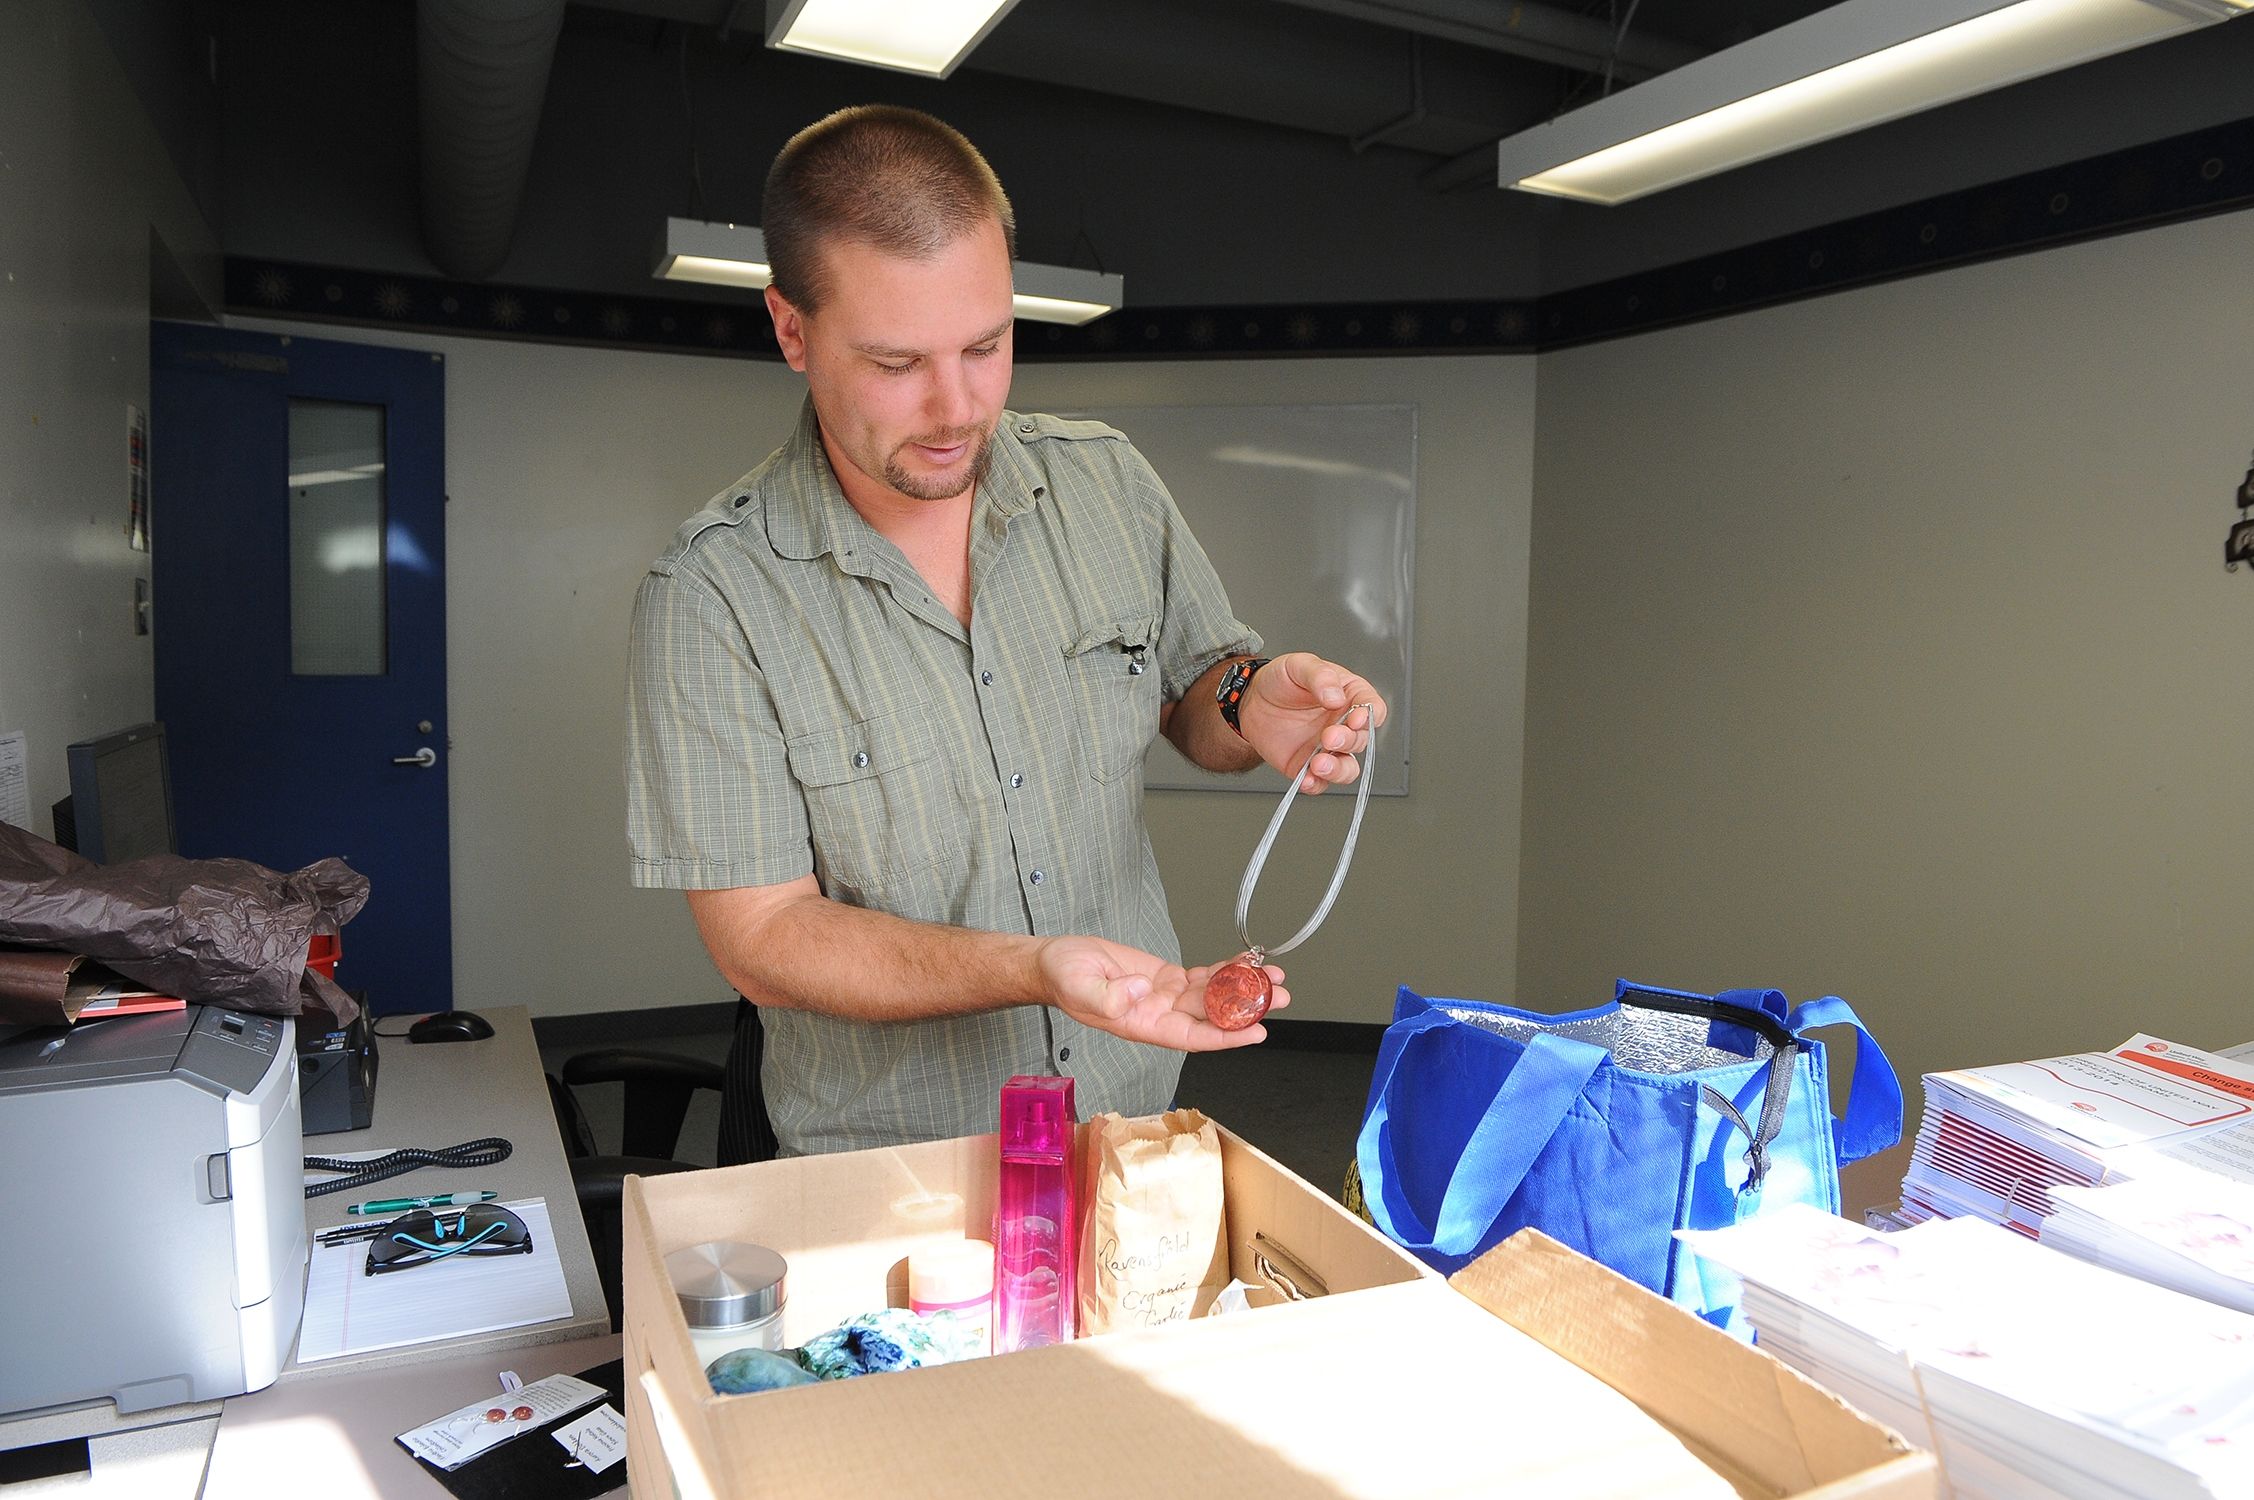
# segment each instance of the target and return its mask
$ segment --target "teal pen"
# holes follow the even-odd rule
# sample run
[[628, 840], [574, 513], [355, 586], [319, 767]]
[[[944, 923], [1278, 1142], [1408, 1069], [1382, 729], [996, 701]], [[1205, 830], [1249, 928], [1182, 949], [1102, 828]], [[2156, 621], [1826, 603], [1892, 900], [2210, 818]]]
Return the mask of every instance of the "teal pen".
[[459, 1207], [490, 1201], [498, 1197], [495, 1191], [478, 1191], [429, 1196], [371, 1201], [349, 1206], [345, 1212], [354, 1215], [384, 1214], [424, 1208]]

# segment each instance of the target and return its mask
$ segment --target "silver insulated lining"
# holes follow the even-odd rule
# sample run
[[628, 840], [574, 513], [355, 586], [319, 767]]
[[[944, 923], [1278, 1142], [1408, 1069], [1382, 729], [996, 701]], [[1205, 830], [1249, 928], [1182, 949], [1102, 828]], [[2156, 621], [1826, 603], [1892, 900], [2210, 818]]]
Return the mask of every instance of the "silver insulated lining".
[[[1468, 1008], [1442, 1007], [1452, 1018], [1483, 1027], [1523, 1043], [1542, 1030], [1597, 1045], [1609, 1051], [1616, 1065], [1651, 1074], [1667, 1075], [1745, 1063], [1745, 1056], [1707, 1044], [1708, 1019], [1624, 1005], [1606, 1014], [1571, 1021], [1547, 1023]], [[1767, 1040], [1753, 1036], [1754, 1060], [1765, 1060], [1775, 1050]]]

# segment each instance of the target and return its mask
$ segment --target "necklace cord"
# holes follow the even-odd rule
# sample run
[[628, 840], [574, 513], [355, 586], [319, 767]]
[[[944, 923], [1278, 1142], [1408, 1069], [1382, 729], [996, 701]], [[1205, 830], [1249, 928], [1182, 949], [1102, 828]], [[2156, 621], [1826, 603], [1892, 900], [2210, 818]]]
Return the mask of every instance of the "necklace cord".
[[1357, 786], [1355, 806], [1336, 867], [1322, 900], [1306, 924], [1288, 941], [1269, 949], [1254, 943], [1248, 932], [1249, 911], [1253, 892], [1283, 825], [1297, 799], [1302, 796], [1300, 789], [1315, 757], [1323, 752], [1318, 734], [1316, 746], [1292, 778], [1244, 872], [1235, 904], [1235, 926], [1247, 952], [1259, 963], [1291, 951], [1312, 936], [1325, 921], [1341, 891], [1352, 860], [1374, 776], [1367, 758], [1374, 749], [1377, 733], [1372, 704], [1351, 704], [1338, 723], [1344, 726], [1358, 708], [1367, 712], [1370, 719], [1363, 772]]

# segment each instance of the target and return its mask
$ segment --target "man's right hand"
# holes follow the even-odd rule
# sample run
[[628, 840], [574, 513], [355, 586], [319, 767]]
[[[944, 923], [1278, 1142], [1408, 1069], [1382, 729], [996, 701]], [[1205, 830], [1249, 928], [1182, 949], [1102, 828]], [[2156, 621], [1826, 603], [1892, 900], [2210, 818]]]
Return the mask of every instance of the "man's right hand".
[[[1037, 938], [916, 922], [830, 901], [810, 875], [771, 886], [689, 891], [687, 899], [707, 948], [727, 980], [754, 1003], [873, 1023], [926, 1020], [1036, 1003], [1053, 1005], [1075, 1020], [1126, 1039], [1186, 1051], [1219, 1050], [1261, 1043], [1267, 1033], [1258, 1025], [1230, 1033], [1205, 1018], [1204, 999], [1211, 967], [1186, 969], [1134, 948], [1092, 936]], [[1289, 1004], [1281, 968], [1269, 965], [1273, 1010]]]
[[[1187, 1052], [1221, 1050], [1255, 1044], [1266, 1039], [1265, 1027], [1257, 1024], [1239, 1031], [1224, 1031], [1205, 1018], [1205, 987], [1215, 965], [1186, 969], [1133, 948], [1095, 937], [1071, 936], [1044, 940], [1036, 959], [1052, 1004], [1076, 1021], [1126, 1039]], [[1274, 988], [1270, 1011], [1288, 1006], [1290, 996], [1281, 983], [1285, 973], [1272, 963], [1266, 970]]]

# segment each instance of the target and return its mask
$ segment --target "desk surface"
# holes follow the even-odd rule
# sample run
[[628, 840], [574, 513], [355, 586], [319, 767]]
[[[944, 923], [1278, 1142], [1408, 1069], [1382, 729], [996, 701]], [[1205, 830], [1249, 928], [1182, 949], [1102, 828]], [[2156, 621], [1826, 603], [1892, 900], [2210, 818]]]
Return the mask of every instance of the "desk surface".
[[[298, 1500], [315, 1486], [324, 1500], [358, 1500], [397, 1496], [402, 1500], [442, 1500], [443, 1490], [393, 1439], [456, 1408], [499, 1393], [498, 1371], [511, 1368], [528, 1384], [549, 1374], [577, 1372], [619, 1357], [620, 1339], [608, 1333], [598, 1338], [544, 1343], [506, 1353], [454, 1356], [419, 1369], [359, 1369], [330, 1380], [285, 1383], [226, 1401], [201, 1492], [212, 1500]], [[625, 1469], [613, 1471], [623, 1487]]]
[[[505, 1201], [545, 1198], [573, 1309], [571, 1319], [300, 1365], [293, 1358], [280, 1375], [283, 1383], [444, 1359], [483, 1357], [487, 1352], [609, 1333], [609, 1317], [554, 1117], [528, 1011], [512, 1006], [479, 1010], [496, 1031], [488, 1040], [415, 1045], [401, 1038], [382, 1037], [374, 1119], [368, 1130], [305, 1137], [308, 1155], [364, 1154], [406, 1147], [441, 1148], [484, 1136], [506, 1137], [515, 1147], [509, 1159], [495, 1166], [458, 1169], [427, 1167], [375, 1184], [304, 1201], [309, 1231], [350, 1222], [346, 1204], [388, 1197], [492, 1189]], [[407, 1017], [386, 1016], [380, 1024], [386, 1032], [403, 1031]]]
[[[344, 1205], [373, 1198], [491, 1188], [507, 1199], [542, 1197], [547, 1205], [574, 1312], [569, 1319], [302, 1365], [291, 1359], [280, 1376], [281, 1384], [316, 1383], [347, 1374], [446, 1360], [483, 1360], [499, 1351], [608, 1334], [608, 1315], [548, 1095], [528, 1012], [523, 1007], [481, 1008], [496, 1034], [481, 1041], [415, 1045], [391, 1036], [379, 1040], [380, 1068], [371, 1128], [304, 1138], [308, 1155], [349, 1155], [413, 1146], [440, 1148], [483, 1136], [507, 1137], [515, 1149], [499, 1166], [469, 1169], [422, 1168], [368, 1188], [304, 1200], [309, 1230], [348, 1221]], [[0, 1448], [113, 1435], [144, 1428], [216, 1418], [222, 1405], [214, 1401], [160, 1408], [124, 1417], [106, 1402], [0, 1423]], [[410, 1017], [386, 1016], [380, 1024], [386, 1032], [402, 1031]]]

